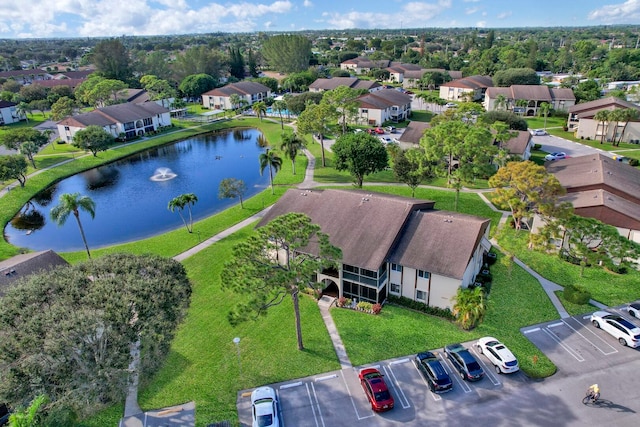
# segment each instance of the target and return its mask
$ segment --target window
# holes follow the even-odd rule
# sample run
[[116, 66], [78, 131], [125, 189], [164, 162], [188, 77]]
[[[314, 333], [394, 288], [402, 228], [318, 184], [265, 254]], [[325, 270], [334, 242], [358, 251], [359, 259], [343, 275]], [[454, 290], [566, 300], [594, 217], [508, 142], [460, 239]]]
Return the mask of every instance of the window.
[[367, 112], [368, 114], [368, 109], [362, 109], [361, 112], [366, 114]]
[[391, 292], [400, 294], [400, 285], [398, 284], [392, 283], [391, 282], [390, 287]]
[[391, 266], [392, 271], [402, 272], [402, 266], [398, 264], [392, 263]]
[[425, 291], [417, 290], [416, 293], [416, 299], [420, 301], [426, 301], [426, 293]]
[[418, 276], [421, 278], [425, 279], [429, 279], [430, 273], [425, 271], [419, 270], [418, 271]]

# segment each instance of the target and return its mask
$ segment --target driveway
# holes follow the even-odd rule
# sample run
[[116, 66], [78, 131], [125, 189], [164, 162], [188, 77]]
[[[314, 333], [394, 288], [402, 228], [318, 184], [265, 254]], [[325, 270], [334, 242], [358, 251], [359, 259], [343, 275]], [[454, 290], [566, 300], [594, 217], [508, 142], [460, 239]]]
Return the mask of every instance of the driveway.
[[532, 139], [535, 144], [541, 144], [541, 150], [549, 153], [562, 151], [566, 153], [569, 157], [575, 157], [599, 153], [609, 157], [613, 157], [612, 153], [568, 140], [566, 139], [551, 135], [547, 135], [543, 136], [533, 136]]

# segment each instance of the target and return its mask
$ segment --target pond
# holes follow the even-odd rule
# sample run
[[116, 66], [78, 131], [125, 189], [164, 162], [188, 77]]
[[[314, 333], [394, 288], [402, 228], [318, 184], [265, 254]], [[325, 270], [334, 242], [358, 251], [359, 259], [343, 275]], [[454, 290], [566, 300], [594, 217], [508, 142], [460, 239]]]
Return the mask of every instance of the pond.
[[[28, 202], [4, 229], [5, 239], [15, 246], [36, 250], [75, 251], [84, 248], [76, 220], [72, 213], [60, 228], [50, 219], [49, 212], [57, 204], [60, 194], [77, 192], [90, 197], [96, 203], [94, 220], [87, 212], [79, 211], [89, 248], [97, 248], [145, 238], [185, 226], [178, 213], [169, 211], [167, 207], [170, 200], [184, 193], [194, 193], [199, 201], [192, 207], [194, 222], [239, 203], [239, 199], [218, 199], [219, 183], [226, 178], [243, 179], [247, 188], [244, 200], [262, 191], [269, 186], [268, 170], [261, 177], [258, 156], [266, 150], [259, 142], [264, 140], [257, 129], [236, 129], [197, 136], [142, 152], [110, 164], [98, 167], [65, 179], [41, 192]], [[189, 216], [186, 207], [183, 215]]]

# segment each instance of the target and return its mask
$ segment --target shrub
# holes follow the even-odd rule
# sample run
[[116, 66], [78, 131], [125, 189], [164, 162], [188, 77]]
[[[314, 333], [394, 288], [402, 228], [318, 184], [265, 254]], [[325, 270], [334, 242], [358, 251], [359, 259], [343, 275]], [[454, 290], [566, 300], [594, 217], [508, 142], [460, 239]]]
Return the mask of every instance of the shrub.
[[566, 300], [572, 303], [577, 304], [583, 305], [588, 303], [591, 298], [591, 294], [585, 287], [578, 285], [566, 285], [564, 288], [564, 296]]
[[337, 306], [340, 307], [344, 307], [344, 306], [346, 302], [346, 298], [344, 297], [340, 297], [337, 302]]
[[541, 144], [534, 144], [533, 149], [536, 150], [541, 150], [542, 146]]
[[629, 161], [629, 165], [632, 166], [636, 167], [640, 165], [640, 160], [631, 158]]
[[373, 304], [369, 302], [363, 301], [361, 301], [357, 303], [356, 307], [364, 311], [371, 311], [373, 306]]
[[622, 264], [618, 265], [614, 264], [611, 260], [605, 260], [603, 263], [603, 267], [612, 272], [620, 274], [628, 274], [628, 267]]
[[372, 306], [372, 310], [373, 314], [377, 315], [381, 312], [382, 308], [382, 305], [378, 303], [377, 303]]

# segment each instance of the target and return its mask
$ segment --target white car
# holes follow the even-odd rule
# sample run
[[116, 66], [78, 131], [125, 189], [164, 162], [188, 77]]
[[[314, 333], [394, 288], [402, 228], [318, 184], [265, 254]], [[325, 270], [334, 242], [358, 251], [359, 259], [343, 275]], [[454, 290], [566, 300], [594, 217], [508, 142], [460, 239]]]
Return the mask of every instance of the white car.
[[591, 316], [591, 322], [596, 328], [600, 328], [616, 338], [617, 338], [620, 344], [635, 348], [640, 346], [640, 328], [618, 315], [605, 311], [596, 311]]
[[445, 103], [445, 107], [450, 108], [456, 108], [459, 106], [456, 103], [450, 102], [446, 104]]
[[637, 303], [631, 303], [628, 307], [628, 313], [632, 316], [636, 318], [640, 318], [640, 303], [636, 302]]
[[547, 134], [546, 130], [542, 129], [533, 129], [535, 130], [531, 130], [531, 135], [536, 136], [543, 136], [547, 135]]
[[565, 152], [555, 152], [553, 153], [548, 154], [544, 157], [545, 161], [552, 161], [564, 159], [567, 157]]
[[485, 355], [494, 366], [497, 373], [513, 373], [519, 371], [519, 365], [517, 360], [511, 351], [502, 343], [495, 338], [491, 337], [483, 337], [477, 341], [476, 347], [479, 353]]
[[252, 415], [252, 427], [278, 427], [280, 426], [278, 414], [278, 403], [276, 394], [273, 388], [264, 386], [266, 387], [260, 387], [254, 390], [251, 395]]
[[384, 145], [388, 144], [392, 142], [391, 138], [387, 137], [380, 136], [379, 138]]

